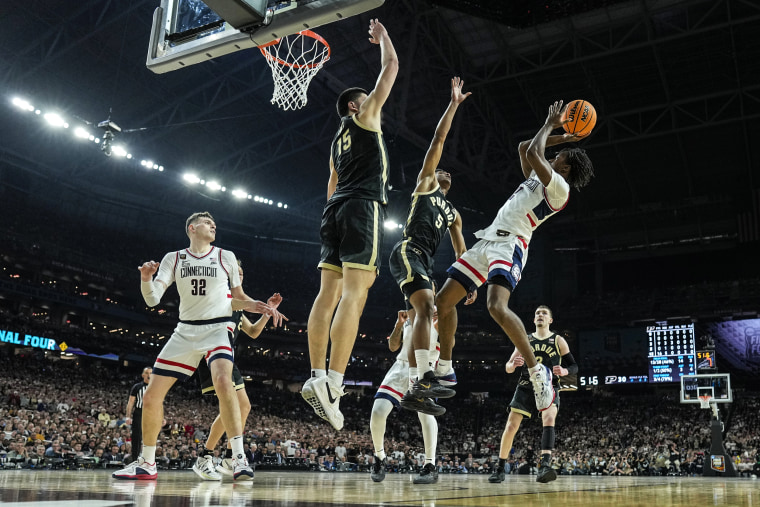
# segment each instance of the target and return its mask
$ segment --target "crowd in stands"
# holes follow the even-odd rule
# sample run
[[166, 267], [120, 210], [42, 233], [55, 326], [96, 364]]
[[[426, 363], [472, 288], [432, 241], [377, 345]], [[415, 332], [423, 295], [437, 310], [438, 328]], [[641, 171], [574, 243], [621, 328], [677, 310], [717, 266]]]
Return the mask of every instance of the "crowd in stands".
[[[0, 432], [0, 459], [3, 467], [87, 468], [94, 466], [118, 466], [132, 459], [132, 443], [124, 412], [130, 386], [138, 380], [138, 370], [117, 371], [94, 361], [49, 359], [38, 353], [11, 355], [9, 347], [0, 347]], [[677, 475], [700, 474], [710, 441], [709, 411], [678, 403], [677, 392], [652, 395], [615, 394], [598, 390], [597, 394], [562, 392], [562, 409], [557, 422], [557, 446], [552, 463], [561, 474], [635, 475]], [[340, 471], [369, 469], [374, 459], [368, 426], [374, 390], [352, 391], [341, 405], [347, 426], [339, 433], [317, 418], [298, 393], [269, 386], [248, 388], [253, 408], [245, 433], [245, 448], [250, 460], [261, 468]], [[439, 419], [438, 467], [440, 473], [465, 474], [491, 474], [496, 459], [510, 399], [462, 395], [447, 401], [448, 412]], [[192, 466], [217, 412], [214, 397], [202, 397], [193, 380], [175, 386], [166, 401], [165, 418], [156, 455], [162, 468], [186, 468]], [[741, 471], [757, 475], [760, 443], [760, 398], [756, 393], [735, 393], [735, 402], [723, 410], [727, 446]], [[421, 429], [413, 413], [397, 409], [389, 416], [387, 431], [388, 471], [412, 474], [424, 463]], [[509, 473], [530, 473], [535, 470], [536, 448], [540, 445], [541, 425], [535, 421], [524, 421], [508, 463]]]

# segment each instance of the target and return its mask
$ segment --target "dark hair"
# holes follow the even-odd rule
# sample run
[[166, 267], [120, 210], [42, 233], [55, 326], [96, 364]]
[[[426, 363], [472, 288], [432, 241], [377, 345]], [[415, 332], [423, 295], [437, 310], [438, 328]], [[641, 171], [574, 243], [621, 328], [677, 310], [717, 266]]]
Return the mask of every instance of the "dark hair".
[[186, 219], [186, 233], [189, 237], [189, 226], [194, 224], [202, 218], [208, 218], [214, 220], [212, 216], [209, 212], [196, 212]]
[[347, 116], [349, 111], [348, 103], [354, 101], [362, 94], [369, 94], [365, 89], [357, 87], [352, 87], [354, 88], [349, 88], [343, 91], [338, 98], [336, 106], [338, 114], [341, 118]]
[[553, 318], [553, 313], [551, 309], [546, 305], [539, 305], [537, 308], [537, 310], [542, 308], [545, 309], [549, 312], [551, 318]]
[[569, 185], [578, 190], [586, 186], [594, 175], [594, 171], [592, 163], [585, 150], [580, 148], [565, 148], [558, 153], [567, 152], [567, 163], [572, 167], [567, 179]]

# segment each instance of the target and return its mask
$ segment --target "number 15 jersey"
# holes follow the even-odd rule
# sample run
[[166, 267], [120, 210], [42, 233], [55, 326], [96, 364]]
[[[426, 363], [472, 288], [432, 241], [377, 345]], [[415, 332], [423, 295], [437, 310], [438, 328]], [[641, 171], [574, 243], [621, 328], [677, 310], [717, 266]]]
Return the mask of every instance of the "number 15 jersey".
[[210, 251], [202, 256], [193, 255], [188, 249], [167, 253], [161, 262], [156, 280], [164, 283], [167, 288], [175, 281], [180, 298], [179, 316], [181, 321], [199, 321], [232, 316], [232, 299], [230, 289], [241, 285], [237, 261], [234, 253], [213, 246]]

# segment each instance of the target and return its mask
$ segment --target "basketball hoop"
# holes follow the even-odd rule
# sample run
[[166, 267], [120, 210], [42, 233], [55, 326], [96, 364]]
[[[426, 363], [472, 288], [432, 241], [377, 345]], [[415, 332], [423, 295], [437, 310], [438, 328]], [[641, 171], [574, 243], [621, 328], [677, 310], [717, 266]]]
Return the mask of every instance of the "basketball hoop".
[[708, 394], [709, 395], [699, 395], [698, 398], [702, 409], [709, 409], [712, 396]]
[[274, 83], [274, 89], [272, 98], [270, 102], [285, 110], [294, 110], [299, 109], [307, 104], [307, 90], [311, 80], [322, 67], [330, 59], [330, 47], [326, 40], [319, 35], [309, 30], [304, 30], [293, 35], [283, 37], [260, 47], [260, 51], [264, 55], [271, 70]]

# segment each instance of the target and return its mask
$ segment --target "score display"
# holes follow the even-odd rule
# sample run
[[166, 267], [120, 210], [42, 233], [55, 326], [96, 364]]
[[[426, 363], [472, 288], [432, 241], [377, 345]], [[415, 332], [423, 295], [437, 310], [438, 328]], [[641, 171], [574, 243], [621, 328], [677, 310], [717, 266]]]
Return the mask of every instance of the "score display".
[[681, 376], [696, 374], [695, 349], [695, 336], [693, 323], [682, 325], [647, 326], [648, 341], [649, 383], [680, 382]]

